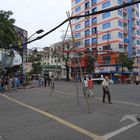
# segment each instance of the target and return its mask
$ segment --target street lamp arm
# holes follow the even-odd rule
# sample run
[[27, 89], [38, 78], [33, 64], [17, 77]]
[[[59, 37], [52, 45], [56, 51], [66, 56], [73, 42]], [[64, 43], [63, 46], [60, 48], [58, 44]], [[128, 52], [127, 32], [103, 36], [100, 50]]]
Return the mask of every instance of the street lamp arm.
[[45, 31], [42, 29], [41, 29], [37, 31], [27, 38], [27, 40], [28, 42], [30, 38], [36, 34], [39, 34]]
[[35, 31], [35, 33], [28, 37], [27, 40], [27, 41], [33, 36], [37, 33]]

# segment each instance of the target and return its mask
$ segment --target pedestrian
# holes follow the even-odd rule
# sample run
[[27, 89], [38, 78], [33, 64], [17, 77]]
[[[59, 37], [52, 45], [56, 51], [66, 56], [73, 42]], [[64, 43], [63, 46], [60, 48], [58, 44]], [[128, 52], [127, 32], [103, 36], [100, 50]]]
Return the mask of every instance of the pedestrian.
[[85, 78], [84, 76], [83, 85], [84, 83], [83, 89], [83, 93], [85, 97], [87, 93], [87, 91], [88, 85], [87, 80], [86, 76]]
[[104, 104], [105, 102], [105, 98], [107, 94], [107, 96], [109, 105], [110, 104], [112, 104], [111, 99], [111, 97], [110, 92], [108, 87], [109, 83], [109, 79], [108, 76], [106, 76], [103, 81], [102, 83], [103, 91], [103, 95], [102, 100]]
[[47, 83], [47, 79], [48, 81], [47, 77], [48, 78], [46, 74], [44, 76], [44, 87], [46, 87]]
[[3, 85], [2, 87], [3, 83], [3, 82], [1, 78], [0, 79], [0, 91], [3, 92]]
[[13, 79], [13, 81], [14, 89], [17, 90], [18, 82], [18, 77], [15, 75]]
[[51, 75], [51, 88], [54, 89], [54, 83], [55, 79], [53, 75]]
[[88, 93], [88, 97], [91, 96], [93, 97], [94, 96], [93, 91], [94, 85], [93, 87], [93, 82], [90, 76], [89, 79], [87, 81], [87, 87]]
[[9, 87], [8, 89], [9, 85], [9, 76], [5, 76], [4, 80], [5, 90], [5, 91], [9, 91]]

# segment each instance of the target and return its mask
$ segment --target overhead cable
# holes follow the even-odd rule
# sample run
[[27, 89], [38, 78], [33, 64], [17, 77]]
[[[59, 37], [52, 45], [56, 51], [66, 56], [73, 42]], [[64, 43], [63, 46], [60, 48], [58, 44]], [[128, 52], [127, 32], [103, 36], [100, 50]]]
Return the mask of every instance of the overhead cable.
[[134, 1], [136, 0], [131, 1], [133, 2], [124, 3], [120, 5], [116, 6], [106, 9], [102, 10], [92, 13], [83, 15], [73, 16], [65, 20], [55, 27], [49, 31], [42, 35], [37, 37], [37, 38], [34, 39], [23, 44], [17, 46], [22, 46], [30, 43], [41, 39], [57, 29], [67, 22], [67, 21], [79, 18], [91, 16], [104, 13], [107, 12], [113, 11], [123, 8], [134, 5], [140, 3], [140, 0]]

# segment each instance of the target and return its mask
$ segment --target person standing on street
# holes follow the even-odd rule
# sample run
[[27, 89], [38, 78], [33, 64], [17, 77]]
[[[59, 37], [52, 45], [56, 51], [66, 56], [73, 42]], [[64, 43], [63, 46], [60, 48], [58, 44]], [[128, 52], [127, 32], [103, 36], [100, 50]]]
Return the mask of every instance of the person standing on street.
[[54, 89], [54, 83], [55, 79], [53, 75], [51, 75], [51, 88]]
[[87, 95], [87, 91], [88, 85], [86, 77], [84, 77], [83, 84], [84, 84], [83, 89], [83, 95], [86, 96]]
[[88, 93], [89, 91], [88, 96], [88, 97], [91, 96], [93, 97], [94, 96], [93, 91], [94, 85], [93, 87], [93, 82], [90, 76], [89, 79], [87, 82], [88, 88]]
[[111, 97], [110, 92], [108, 87], [109, 83], [109, 80], [107, 76], [106, 76], [103, 81], [102, 83], [103, 89], [103, 96], [102, 100], [104, 104], [105, 102], [105, 98], [107, 94], [108, 99], [108, 103], [111, 104], [112, 104], [111, 99]]

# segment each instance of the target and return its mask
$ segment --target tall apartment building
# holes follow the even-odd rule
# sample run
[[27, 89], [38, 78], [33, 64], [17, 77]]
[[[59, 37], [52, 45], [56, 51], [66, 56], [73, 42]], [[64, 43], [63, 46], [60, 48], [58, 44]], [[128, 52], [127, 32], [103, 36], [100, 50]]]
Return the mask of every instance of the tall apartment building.
[[[135, 62], [134, 66], [137, 67], [133, 70], [136, 72], [140, 72], [140, 29], [139, 10], [139, 6], [138, 4], [136, 5], [132, 5], [132, 6], [113, 11], [91, 16], [79, 18], [72, 20], [72, 27], [74, 32], [75, 40], [75, 41], [77, 48], [90, 48], [90, 50], [93, 50], [95, 56], [96, 56], [98, 64], [94, 66], [96, 67], [95, 72], [105, 73], [109, 73], [119, 71], [117, 72], [121, 71], [117, 64], [116, 58], [117, 58], [120, 52], [127, 52], [129, 57], [133, 57], [135, 58]], [[91, 13], [119, 5], [133, 1], [131, 0], [72, 0], [71, 3], [71, 7], [73, 15], [73, 16], [78, 15], [82, 15]], [[81, 68], [86, 70], [86, 66], [85, 67]]]

